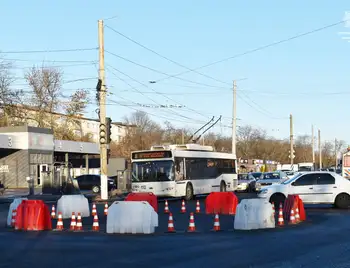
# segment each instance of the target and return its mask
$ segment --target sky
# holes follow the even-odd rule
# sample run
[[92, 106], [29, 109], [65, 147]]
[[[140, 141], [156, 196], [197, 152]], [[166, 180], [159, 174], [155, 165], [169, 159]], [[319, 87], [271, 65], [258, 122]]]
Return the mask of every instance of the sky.
[[[341, 22], [350, 7], [349, 1], [303, 0], [287, 1], [233, 1], [186, 0], [170, 1], [152, 0], [104, 1], [44, 1], [40, 0], [24, 1], [7, 1], [3, 0], [0, 21], [2, 36], [0, 46], [0, 57], [14, 62], [13, 74], [16, 78], [14, 87], [28, 89], [22, 75], [34, 65], [58, 66], [64, 73], [63, 91], [67, 96], [76, 89], [85, 88], [91, 91], [91, 102], [85, 116], [96, 117], [94, 99], [98, 73], [98, 41], [97, 20], [104, 19], [104, 28], [107, 98], [107, 114], [114, 121], [122, 121], [124, 116], [139, 110], [147, 112], [152, 119], [160, 123], [169, 121], [176, 126], [197, 129], [214, 116], [223, 119], [212, 129], [219, 134], [231, 135], [232, 108], [233, 104], [232, 81], [237, 79], [237, 126], [251, 125], [266, 130], [268, 134], [279, 139], [289, 138], [289, 114], [293, 115], [295, 135], [311, 134], [311, 126], [315, 125], [315, 134], [320, 128], [322, 140], [342, 139], [350, 144], [350, 125], [345, 123], [348, 102], [350, 75], [350, 43], [344, 38], [350, 30], [350, 25]], [[336, 23], [331, 27], [259, 50], [255, 49]], [[80, 51], [38, 53], [29, 51], [71, 50], [69, 49], [92, 49]], [[155, 108], [160, 105], [177, 105], [177, 108]], [[114, 31], [119, 32], [145, 47], [137, 45]], [[193, 71], [188, 71], [217, 61], [221, 62]], [[186, 71], [185, 75], [174, 76]], [[139, 104], [151, 106], [147, 108]]]

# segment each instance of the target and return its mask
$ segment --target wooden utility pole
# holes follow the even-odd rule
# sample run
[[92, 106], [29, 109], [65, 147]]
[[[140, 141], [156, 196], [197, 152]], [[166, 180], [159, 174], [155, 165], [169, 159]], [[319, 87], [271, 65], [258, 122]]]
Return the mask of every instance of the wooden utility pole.
[[290, 116], [290, 162], [292, 166], [294, 163], [294, 145], [293, 128], [293, 118], [291, 113]]
[[232, 125], [232, 153], [236, 158], [236, 123], [237, 119], [236, 114], [236, 95], [237, 87], [235, 79], [233, 82], [233, 100]]
[[102, 200], [108, 200], [108, 191], [107, 170], [107, 139], [105, 139], [105, 142], [101, 142], [101, 131], [105, 131], [105, 135], [107, 134], [106, 121], [106, 104], [105, 106], [106, 98], [105, 73], [104, 58], [104, 31], [103, 20], [98, 20], [98, 31], [99, 53], [99, 78], [101, 82], [101, 88], [99, 92], [99, 108], [100, 130], [100, 165], [101, 183], [101, 187], [100, 191]]
[[315, 169], [315, 148], [314, 133], [314, 127], [312, 124], [312, 135], [311, 139], [312, 147], [312, 157], [313, 169]]
[[323, 168], [322, 167], [322, 155], [321, 140], [321, 133], [319, 128], [318, 130], [318, 142], [319, 158], [319, 169]]

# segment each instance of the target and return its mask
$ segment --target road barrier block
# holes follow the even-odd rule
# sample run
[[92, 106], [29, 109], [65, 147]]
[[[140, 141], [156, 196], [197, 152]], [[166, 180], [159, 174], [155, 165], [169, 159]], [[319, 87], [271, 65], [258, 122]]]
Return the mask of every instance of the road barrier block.
[[31, 231], [35, 231], [52, 230], [51, 215], [49, 209], [42, 200], [23, 200], [20, 204], [17, 209], [15, 228], [17, 230]]
[[267, 228], [275, 228], [275, 219], [272, 204], [267, 201], [263, 199], [255, 198], [257, 199], [244, 199], [238, 204], [236, 213], [234, 221], [234, 229], [239, 230], [266, 229]]
[[234, 193], [230, 192], [211, 192], [207, 197], [205, 201], [205, 208], [206, 214], [221, 214], [232, 215], [236, 214], [236, 208], [238, 204], [238, 199], [236, 195]]
[[77, 195], [62, 195], [60, 199], [58, 200], [57, 204], [56, 213], [61, 212], [62, 214], [62, 218], [65, 219], [70, 219], [73, 211], [74, 212], [76, 216], [79, 212], [80, 213], [82, 218], [90, 216], [90, 212], [88, 199], [83, 195], [79, 194]]
[[158, 215], [153, 208], [148, 202], [144, 201], [116, 201], [109, 207], [108, 212], [106, 228], [107, 233], [132, 234], [150, 234], [155, 232], [155, 227], [158, 227]]
[[288, 196], [284, 203], [283, 209], [283, 213], [285, 221], [289, 221], [290, 217], [290, 213], [292, 208], [295, 210], [297, 207], [299, 211], [300, 221], [305, 221], [306, 219], [306, 215], [303, 202], [299, 196], [300, 195], [288, 195]]
[[8, 213], [7, 222], [7, 226], [11, 226], [12, 214], [14, 209], [17, 209], [20, 204], [21, 204], [23, 200], [29, 200], [26, 198], [15, 198], [11, 204], [10, 205]]
[[129, 193], [125, 199], [125, 201], [146, 201], [153, 207], [155, 212], [158, 213], [158, 203], [157, 196], [152, 193]]

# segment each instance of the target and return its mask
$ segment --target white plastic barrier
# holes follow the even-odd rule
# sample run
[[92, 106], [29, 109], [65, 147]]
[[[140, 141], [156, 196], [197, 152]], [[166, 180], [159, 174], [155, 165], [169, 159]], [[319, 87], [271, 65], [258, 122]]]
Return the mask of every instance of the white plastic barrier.
[[62, 214], [63, 219], [67, 219], [71, 217], [73, 211], [76, 215], [79, 213], [81, 214], [81, 217], [88, 217], [90, 216], [90, 212], [88, 200], [84, 195], [62, 195], [58, 201], [57, 203], [56, 214], [57, 216], [60, 211]]
[[155, 232], [155, 227], [158, 227], [158, 214], [154, 210], [152, 206], [148, 202], [140, 201], [116, 201], [108, 208], [107, 224], [106, 228], [108, 233], [118, 233], [123, 234], [127, 233], [136, 234], [149, 234]]
[[238, 204], [234, 221], [234, 229], [241, 230], [263, 229], [268, 228], [275, 228], [275, 217], [274, 217], [272, 204], [267, 201], [263, 199], [244, 199]]
[[8, 213], [7, 222], [7, 226], [11, 226], [12, 214], [14, 209], [17, 209], [19, 205], [20, 205], [23, 200], [29, 200], [26, 198], [15, 198], [11, 204], [10, 205]]

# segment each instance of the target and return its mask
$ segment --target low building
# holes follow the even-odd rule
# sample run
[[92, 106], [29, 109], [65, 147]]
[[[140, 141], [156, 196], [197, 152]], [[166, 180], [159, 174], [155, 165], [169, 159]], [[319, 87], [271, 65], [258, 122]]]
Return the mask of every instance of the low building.
[[[0, 180], [6, 187], [15, 188], [28, 187], [27, 178], [29, 177], [34, 180], [34, 186], [38, 188], [42, 187], [44, 183], [42, 174], [45, 172], [49, 172], [56, 164], [69, 166], [70, 159], [80, 159], [82, 163], [88, 163], [89, 158], [94, 157], [99, 157], [99, 146], [97, 143], [68, 141], [60, 140], [54, 140], [52, 130], [27, 126], [20, 126], [18, 127], [6, 127], [0, 128]], [[88, 172], [89, 168], [85, 166]]]
[[[44, 113], [48, 120], [62, 125], [66, 125], [69, 129], [73, 131], [76, 136], [81, 137], [87, 137], [93, 142], [99, 142], [99, 126], [100, 124], [98, 119], [87, 118], [82, 115], [69, 116], [65, 114], [61, 113], [53, 112]], [[136, 125], [131, 125], [125, 124], [121, 122], [112, 122], [111, 133], [111, 140], [118, 143], [131, 131], [136, 128]], [[24, 118], [13, 119], [13, 121], [18, 121], [25, 122], [28, 126], [37, 127], [38, 123], [35, 119], [39, 113], [37, 108], [29, 107], [27, 106], [22, 108], [26, 112], [22, 113]], [[50, 126], [50, 122], [47, 122], [47, 125]]]

